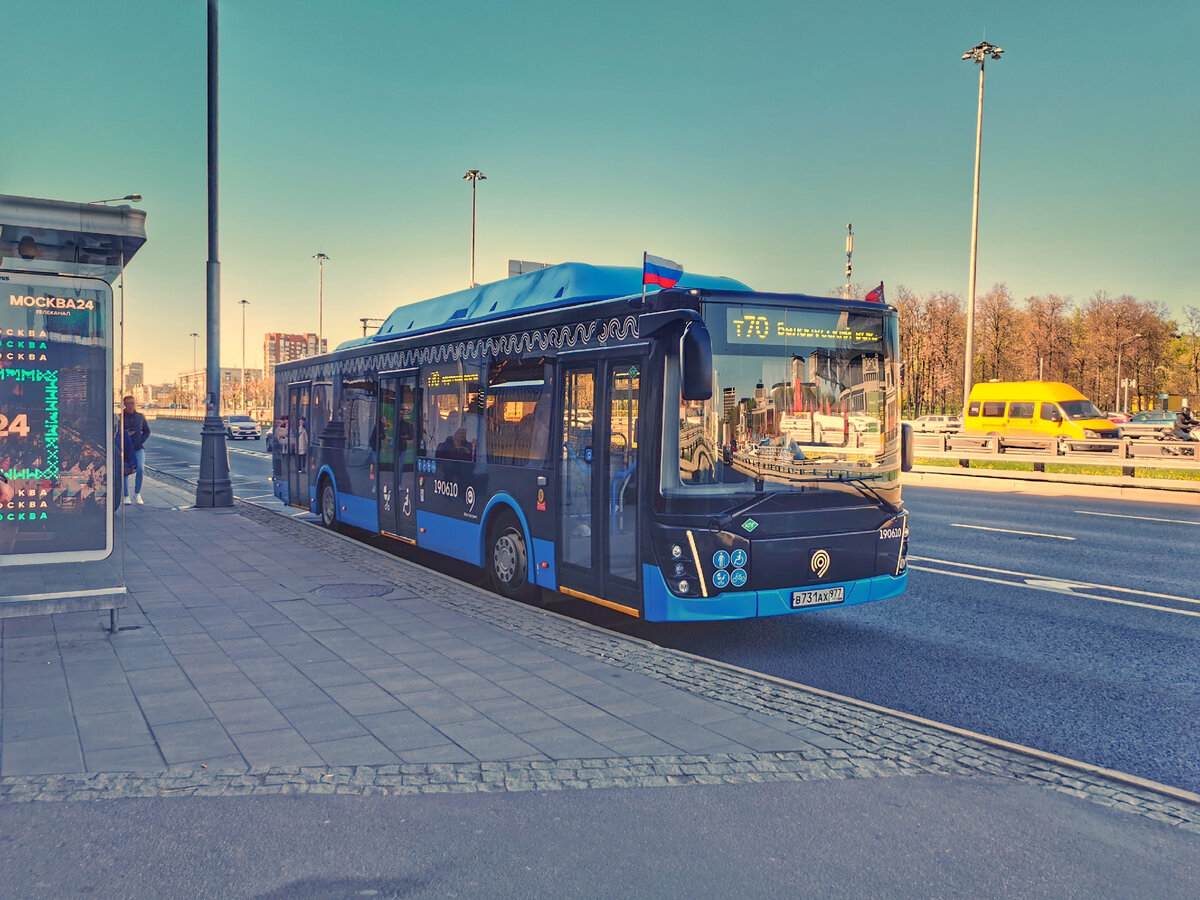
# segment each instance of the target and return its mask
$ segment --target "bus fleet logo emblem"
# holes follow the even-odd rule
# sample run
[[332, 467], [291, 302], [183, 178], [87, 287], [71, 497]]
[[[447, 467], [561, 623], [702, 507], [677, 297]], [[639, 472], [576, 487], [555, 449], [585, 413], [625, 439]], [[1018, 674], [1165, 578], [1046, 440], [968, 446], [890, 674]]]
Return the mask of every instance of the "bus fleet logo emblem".
[[752, 519], [748, 519], [743, 522], [741, 526], [744, 530], [748, 532], [752, 532], [758, 527], [758, 523]]
[[818, 578], [824, 577], [830, 567], [831, 559], [828, 549], [819, 549], [814, 552], [810, 560], [810, 567], [812, 572], [816, 574]]

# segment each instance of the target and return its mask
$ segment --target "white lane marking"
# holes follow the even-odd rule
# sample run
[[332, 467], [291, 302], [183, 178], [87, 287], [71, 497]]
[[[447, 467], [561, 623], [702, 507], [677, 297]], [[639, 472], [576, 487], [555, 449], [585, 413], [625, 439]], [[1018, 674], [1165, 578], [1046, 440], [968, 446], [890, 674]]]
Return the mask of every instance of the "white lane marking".
[[1021, 535], [1043, 537], [1071, 541], [1077, 540], [1074, 537], [1032, 532], [1023, 531], [957, 523], [948, 523], [953, 527], [959, 527], [980, 530]]
[[1052, 578], [1044, 575], [970, 564], [947, 560], [908, 555], [908, 559], [923, 562], [1014, 576], [1030, 581], [1043, 581], [1056, 584], [1071, 585], [1083, 588], [1106, 590], [1136, 595], [1196, 604], [1200, 604], [1199, 599], [1153, 592], [1110, 585], [1073, 580]]
[[1063, 590], [1047, 586], [1048, 582], [1035, 582], [1029, 583], [1010, 581], [965, 573], [956, 573], [938, 569], [912, 565], [910, 562], [909, 568], [934, 573], [1016, 587], [1038, 590], [1047, 590], [1053, 592], [1065, 593], [1080, 599], [1094, 599], [1109, 603], [1130, 606], [1200, 618], [1200, 612], [1178, 609], [1133, 601], [1087, 594], [1077, 593], [1071, 590]]
[[[227, 450], [258, 458], [271, 459], [271, 454], [261, 451], [244, 449], [232, 446], [227, 438]], [[191, 445], [202, 446], [202, 441], [158, 433], [155, 437]]]
[[1133, 519], [1145, 521], [1152, 521], [1200, 526], [1200, 522], [1155, 517], [1137, 516], [1132, 515], [1076, 510], [1075, 514], [1122, 518]]

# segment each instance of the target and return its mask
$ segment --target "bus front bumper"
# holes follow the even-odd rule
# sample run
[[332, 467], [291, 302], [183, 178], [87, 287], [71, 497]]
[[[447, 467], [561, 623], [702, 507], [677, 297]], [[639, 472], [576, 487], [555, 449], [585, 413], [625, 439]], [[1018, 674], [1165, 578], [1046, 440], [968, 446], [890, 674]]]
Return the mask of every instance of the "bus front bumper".
[[812, 584], [791, 588], [756, 591], [728, 591], [706, 598], [680, 597], [670, 591], [660, 569], [646, 564], [643, 568], [645, 595], [644, 618], [648, 621], [700, 621], [742, 619], [790, 614], [823, 609], [832, 609], [895, 597], [904, 592], [907, 582], [907, 570], [897, 575], [882, 575], [854, 581], [819, 585], [821, 589], [841, 588], [844, 599], [836, 602], [793, 608], [793, 594], [812, 591]]

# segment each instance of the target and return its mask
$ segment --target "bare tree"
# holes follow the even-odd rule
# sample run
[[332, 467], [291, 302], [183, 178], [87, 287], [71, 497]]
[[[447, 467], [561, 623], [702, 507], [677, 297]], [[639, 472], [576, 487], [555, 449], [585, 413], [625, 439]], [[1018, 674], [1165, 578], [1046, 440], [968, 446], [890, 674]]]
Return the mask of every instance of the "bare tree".
[[1069, 299], [1052, 294], [1028, 298], [1025, 319], [1025, 338], [1024, 343], [1028, 353], [1027, 371], [1030, 377], [1048, 381], [1061, 381], [1067, 377], [1071, 361], [1070, 323], [1067, 314], [1071, 304]]
[[978, 342], [978, 354], [980, 358], [979, 381], [994, 379], [1004, 381], [1013, 380], [1017, 374], [1014, 352], [1018, 342], [1017, 326], [1018, 316], [1012, 297], [1005, 284], [999, 283], [976, 301], [976, 322]]

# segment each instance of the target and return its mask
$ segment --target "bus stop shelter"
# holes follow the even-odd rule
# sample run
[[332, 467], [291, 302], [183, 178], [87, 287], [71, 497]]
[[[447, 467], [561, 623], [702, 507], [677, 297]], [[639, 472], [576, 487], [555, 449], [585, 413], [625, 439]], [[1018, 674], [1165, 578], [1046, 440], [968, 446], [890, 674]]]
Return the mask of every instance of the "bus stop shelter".
[[118, 502], [120, 444], [114, 441], [114, 369], [120, 363], [121, 303], [114, 303], [113, 285], [146, 240], [144, 212], [135, 208], [0, 195], [0, 472], [8, 481], [7, 499], [0, 507], [0, 618], [94, 609], [110, 609], [115, 630], [117, 611], [126, 603], [123, 557], [123, 520]]

